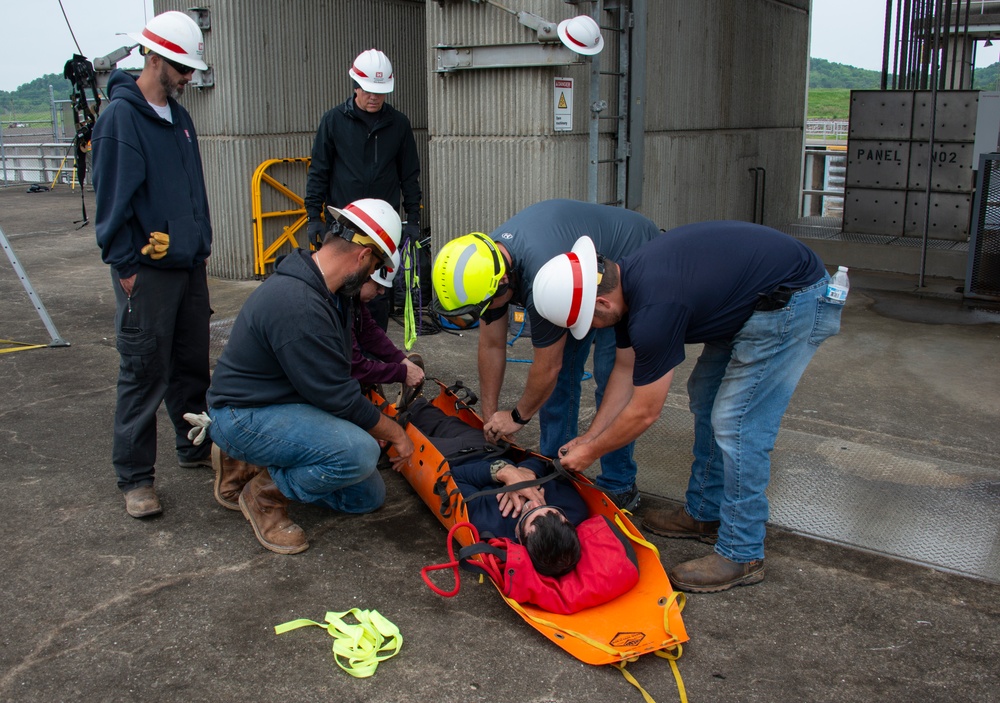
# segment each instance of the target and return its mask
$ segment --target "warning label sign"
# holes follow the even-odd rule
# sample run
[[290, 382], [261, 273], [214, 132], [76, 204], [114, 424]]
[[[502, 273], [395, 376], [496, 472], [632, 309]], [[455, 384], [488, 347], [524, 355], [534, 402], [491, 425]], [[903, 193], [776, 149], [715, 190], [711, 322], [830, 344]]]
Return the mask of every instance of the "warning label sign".
[[572, 131], [573, 127], [573, 78], [557, 77], [554, 80], [554, 131]]

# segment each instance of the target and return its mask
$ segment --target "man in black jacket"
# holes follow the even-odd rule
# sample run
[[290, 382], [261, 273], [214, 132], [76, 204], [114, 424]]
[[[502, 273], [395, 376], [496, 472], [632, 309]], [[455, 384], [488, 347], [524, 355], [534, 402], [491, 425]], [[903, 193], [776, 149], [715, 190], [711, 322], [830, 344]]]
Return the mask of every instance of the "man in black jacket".
[[210, 446], [197, 447], [186, 437], [190, 426], [182, 419], [185, 411], [199, 412], [205, 409], [205, 393], [209, 385], [209, 321], [211, 313], [205, 261], [211, 253], [212, 229], [196, 131], [188, 112], [176, 101], [196, 70], [209, 68], [203, 59], [204, 38], [196, 23], [184, 13], [172, 11], [155, 16], [140, 33], [128, 35], [143, 47], [144, 66], [137, 80], [121, 70], [113, 72], [107, 86], [111, 101], [98, 120], [93, 134], [93, 179], [97, 201], [96, 234], [104, 262], [110, 266], [116, 305], [116, 346], [121, 358], [118, 375], [112, 460], [128, 514], [141, 519], [163, 512], [153, 486], [157, 448], [157, 410], [164, 401], [175, 432], [177, 463], [184, 468], [210, 467]]
[[[314, 142], [306, 187], [305, 207], [309, 220], [307, 230], [308, 242], [318, 248], [327, 226], [321, 221], [324, 205], [338, 207], [362, 198], [374, 198], [387, 201], [398, 213], [401, 201], [406, 215], [403, 238], [417, 239], [419, 232], [421, 192], [419, 184], [420, 166], [411, 124], [406, 116], [386, 102], [386, 95], [394, 90], [394, 77], [392, 65], [384, 53], [376, 49], [370, 49], [358, 55], [348, 73], [354, 84], [354, 97], [328, 111], [322, 118]], [[373, 317], [382, 329], [386, 329], [388, 317], [388, 297], [381, 295], [367, 305]]]

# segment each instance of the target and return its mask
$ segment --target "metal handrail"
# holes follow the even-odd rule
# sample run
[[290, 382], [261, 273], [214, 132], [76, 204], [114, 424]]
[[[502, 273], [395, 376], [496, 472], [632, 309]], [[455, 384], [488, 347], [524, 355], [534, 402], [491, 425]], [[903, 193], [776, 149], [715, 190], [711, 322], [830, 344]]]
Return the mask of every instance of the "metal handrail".
[[[287, 242], [294, 249], [299, 246], [294, 234], [305, 226], [308, 220], [304, 204], [304, 198], [268, 174], [268, 169], [277, 164], [288, 163], [303, 163], [307, 169], [312, 159], [306, 157], [271, 159], [263, 162], [258, 166], [253, 175], [251, 185], [252, 222], [254, 250], [254, 274], [263, 277], [266, 273], [266, 266], [276, 260], [276, 252]], [[263, 211], [261, 199], [261, 190], [263, 185], [268, 185], [296, 204], [298, 208], [286, 210]], [[265, 246], [264, 239], [264, 219], [283, 218], [295, 218], [273, 242]]]

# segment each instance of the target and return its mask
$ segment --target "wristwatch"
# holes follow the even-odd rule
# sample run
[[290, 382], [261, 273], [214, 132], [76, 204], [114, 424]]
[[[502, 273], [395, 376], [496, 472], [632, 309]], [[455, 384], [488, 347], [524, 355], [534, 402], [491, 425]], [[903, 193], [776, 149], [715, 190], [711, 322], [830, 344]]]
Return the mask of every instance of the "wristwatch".
[[499, 482], [497, 476], [498, 472], [510, 464], [505, 459], [496, 459], [490, 466], [490, 470], [491, 480], [494, 482]]
[[516, 404], [511, 411], [511, 419], [519, 425], [523, 426], [529, 423], [531, 418], [525, 419], [522, 418], [518, 410]]

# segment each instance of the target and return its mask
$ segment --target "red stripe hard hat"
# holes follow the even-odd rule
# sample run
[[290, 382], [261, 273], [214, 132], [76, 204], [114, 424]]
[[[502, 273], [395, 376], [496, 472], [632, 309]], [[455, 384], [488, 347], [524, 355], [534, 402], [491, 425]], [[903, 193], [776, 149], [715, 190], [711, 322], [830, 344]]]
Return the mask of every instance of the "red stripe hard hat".
[[204, 37], [197, 23], [187, 14], [177, 11], [167, 11], [152, 18], [141, 32], [126, 34], [133, 40], [153, 53], [198, 70], [205, 70], [209, 67], [204, 61]]
[[577, 240], [571, 252], [561, 254], [549, 260], [536, 274], [532, 287], [532, 299], [535, 309], [543, 318], [560, 327], [568, 328], [576, 339], [582, 339], [589, 331], [593, 320], [597, 291], [597, 259], [596, 250], [591, 239], [585, 235]]

